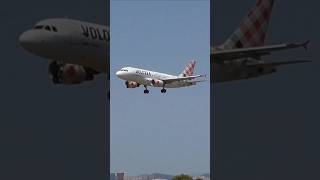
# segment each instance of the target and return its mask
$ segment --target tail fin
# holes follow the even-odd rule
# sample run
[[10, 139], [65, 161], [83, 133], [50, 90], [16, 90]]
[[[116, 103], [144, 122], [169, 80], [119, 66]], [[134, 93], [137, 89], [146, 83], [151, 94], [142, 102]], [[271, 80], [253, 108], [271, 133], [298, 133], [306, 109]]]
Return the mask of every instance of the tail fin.
[[182, 77], [192, 76], [193, 74], [193, 73], [195, 66], [196, 62], [197, 61], [193, 60], [189, 62], [183, 71], [179, 76]]
[[264, 43], [269, 23], [271, 15], [273, 5], [275, 0], [258, 0], [258, 1], [255, 7], [253, 8], [242, 22], [239, 28], [234, 31], [234, 32], [224, 44], [222, 44], [220, 48], [225, 49], [245, 48], [250, 47], [260, 46], [264, 45]]

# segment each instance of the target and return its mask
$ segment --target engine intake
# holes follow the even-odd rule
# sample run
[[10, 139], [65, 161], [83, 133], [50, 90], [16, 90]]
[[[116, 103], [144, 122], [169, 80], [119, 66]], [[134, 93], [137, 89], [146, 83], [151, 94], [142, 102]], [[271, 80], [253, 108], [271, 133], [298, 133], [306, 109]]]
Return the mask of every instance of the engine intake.
[[161, 80], [155, 79], [152, 80], [152, 85], [156, 87], [162, 87], [164, 84], [165, 83]]
[[127, 88], [135, 88], [140, 86], [140, 84], [136, 82], [132, 81], [126, 81], [125, 84]]
[[58, 61], [53, 61], [49, 66], [49, 73], [51, 74], [52, 78], [52, 82], [55, 84], [79, 84], [85, 81], [90, 81], [94, 79], [94, 72], [80, 65], [70, 64], [63, 63]]

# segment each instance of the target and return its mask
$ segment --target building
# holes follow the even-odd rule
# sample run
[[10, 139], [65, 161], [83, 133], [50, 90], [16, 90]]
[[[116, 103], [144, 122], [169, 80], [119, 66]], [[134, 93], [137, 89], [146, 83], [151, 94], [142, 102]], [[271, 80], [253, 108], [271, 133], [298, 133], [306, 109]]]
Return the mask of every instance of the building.
[[114, 173], [110, 173], [110, 180], [116, 180], [116, 174]]
[[124, 180], [124, 172], [120, 172], [122, 173], [116, 173], [116, 180]]

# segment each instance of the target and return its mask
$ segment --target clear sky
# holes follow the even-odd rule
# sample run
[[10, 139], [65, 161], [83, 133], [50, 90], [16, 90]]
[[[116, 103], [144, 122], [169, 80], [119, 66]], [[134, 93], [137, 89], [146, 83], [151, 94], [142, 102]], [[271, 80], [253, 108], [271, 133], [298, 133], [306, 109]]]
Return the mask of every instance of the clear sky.
[[184, 173], [209, 173], [210, 146], [209, 115], [209, 80], [196, 86], [179, 89], [168, 89], [166, 94], [160, 93], [160, 88], [150, 88], [150, 94], [146, 95], [142, 92], [145, 88], [127, 89], [123, 81], [115, 76], [116, 71], [125, 66], [132, 66], [172, 74], [178, 74], [183, 70], [190, 59], [197, 59], [195, 74], [209, 74], [209, 50], [210, 40], [209, 23], [210, 9], [208, 1], [135, 1], [113, 1], [111, 3], [111, 129], [111, 171], [124, 171], [131, 175], [156, 172], [173, 174]]

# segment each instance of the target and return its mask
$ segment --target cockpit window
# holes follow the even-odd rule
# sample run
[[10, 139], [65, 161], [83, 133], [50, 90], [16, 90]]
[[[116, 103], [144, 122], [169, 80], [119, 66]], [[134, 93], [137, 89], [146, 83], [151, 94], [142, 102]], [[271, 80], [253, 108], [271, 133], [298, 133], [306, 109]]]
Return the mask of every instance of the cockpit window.
[[52, 26], [52, 30], [55, 32], [57, 32], [57, 28], [54, 26]]
[[119, 71], [123, 71], [128, 72], [128, 70], [126, 69], [122, 69]]
[[37, 25], [33, 28], [36, 29], [41, 29], [45, 26], [41, 25]]
[[45, 26], [45, 30], [50, 31], [51, 31], [51, 27], [49, 26]]
[[33, 29], [40, 29], [38, 30], [43, 29], [45, 30], [48, 31], [58, 32], [58, 30], [55, 26], [43, 25], [36, 25], [36, 27], [35, 25]]

